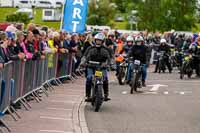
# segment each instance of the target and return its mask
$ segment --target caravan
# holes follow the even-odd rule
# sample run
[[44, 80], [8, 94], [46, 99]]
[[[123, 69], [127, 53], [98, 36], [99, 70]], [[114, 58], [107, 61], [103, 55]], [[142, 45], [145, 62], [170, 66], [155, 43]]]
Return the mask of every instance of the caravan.
[[56, 8], [60, 8], [63, 7], [63, 6], [65, 2], [65, 0], [52, 0], [55, 2], [56, 6]]
[[61, 8], [64, 4], [65, 0], [0, 0], [0, 7], [9, 7], [24, 8], [35, 8], [33, 7], [38, 8]]
[[35, 4], [36, 6], [36, 8], [56, 8], [56, 5], [54, 1], [48, 0], [36, 0]]
[[0, 0], [0, 7], [13, 7], [14, 0]]
[[56, 3], [54, 1], [48, 0], [14, 0], [14, 7], [21, 8], [34, 8], [32, 7], [39, 8], [56, 8]]
[[14, 0], [14, 7], [21, 8], [32, 8], [34, 1], [32, 0]]
[[43, 13], [42, 20], [45, 21], [60, 21], [61, 20], [61, 16], [62, 14], [60, 10], [52, 9], [43, 9]]

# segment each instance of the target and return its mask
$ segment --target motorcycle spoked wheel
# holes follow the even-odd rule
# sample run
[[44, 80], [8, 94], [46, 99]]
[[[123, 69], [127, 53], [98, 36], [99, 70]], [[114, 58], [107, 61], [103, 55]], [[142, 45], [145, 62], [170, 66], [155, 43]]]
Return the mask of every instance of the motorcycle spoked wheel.
[[131, 91], [130, 89], [130, 94], [133, 94], [133, 91], [137, 91], [137, 81], [136, 80], [137, 76], [136, 78], [137, 74], [135, 72], [132, 76], [132, 78], [130, 83]]
[[159, 68], [159, 73], [161, 73], [161, 70], [164, 74], [166, 69], [165, 67], [165, 63], [162, 59], [161, 61], [160, 59], [159, 64], [158, 70]]
[[120, 85], [124, 85], [126, 80], [126, 71], [127, 71], [125, 67], [121, 67], [119, 71], [118, 77], [118, 81]]
[[104, 99], [103, 98], [103, 86], [101, 85], [97, 85], [95, 98], [94, 105], [94, 111], [97, 112], [98, 112], [102, 104]]

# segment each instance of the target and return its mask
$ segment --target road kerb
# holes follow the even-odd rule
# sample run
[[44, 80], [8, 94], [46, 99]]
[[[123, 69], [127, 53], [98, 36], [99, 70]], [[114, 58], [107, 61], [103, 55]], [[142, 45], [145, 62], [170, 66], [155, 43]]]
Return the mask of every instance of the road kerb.
[[82, 133], [89, 133], [88, 127], [87, 124], [85, 117], [85, 112], [84, 111], [86, 104], [86, 102], [84, 102], [84, 98], [83, 98], [81, 103], [79, 111], [79, 115], [80, 125]]
[[84, 101], [84, 96], [82, 96], [84, 95], [80, 96], [78, 100], [77, 99], [76, 104], [74, 104], [72, 117], [73, 121], [73, 125], [74, 131], [76, 133], [89, 133], [87, 125], [85, 118], [84, 108], [85, 108], [86, 103]]

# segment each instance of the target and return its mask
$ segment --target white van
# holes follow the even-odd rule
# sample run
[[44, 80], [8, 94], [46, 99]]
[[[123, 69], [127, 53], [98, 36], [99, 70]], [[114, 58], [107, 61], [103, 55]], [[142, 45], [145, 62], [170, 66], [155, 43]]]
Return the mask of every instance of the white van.
[[0, 7], [13, 7], [14, 0], [0, 0]]
[[33, 4], [32, 0], [14, 0], [14, 7], [21, 8], [32, 8], [32, 2]]
[[35, 4], [36, 8], [56, 8], [56, 5], [54, 1], [48, 0], [36, 0]]

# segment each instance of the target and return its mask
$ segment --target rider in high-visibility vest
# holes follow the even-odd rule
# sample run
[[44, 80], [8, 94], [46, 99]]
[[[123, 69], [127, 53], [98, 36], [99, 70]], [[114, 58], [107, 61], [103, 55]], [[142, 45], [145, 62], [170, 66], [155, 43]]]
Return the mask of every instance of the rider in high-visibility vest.
[[117, 46], [115, 51], [115, 55], [116, 67], [116, 77], [118, 75], [119, 71], [119, 67], [120, 63], [125, 59], [121, 56], [119, 55], [122, 54], [123, 50], [124, 43], [123, 42], [121, 39], [118, 39], [117, 42]]
[[[122, 40], [120, 39], [118, 40], [117, 41], [117, 47], [115, 53], [117, 55], [121, 54], [123, 50], [124, 44]], [[115, 58], [116, 62], [121, 62], [125, 59], [120, 56], [116, 56]]]

